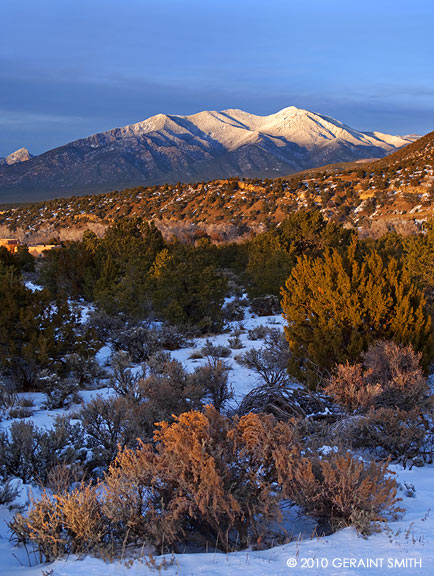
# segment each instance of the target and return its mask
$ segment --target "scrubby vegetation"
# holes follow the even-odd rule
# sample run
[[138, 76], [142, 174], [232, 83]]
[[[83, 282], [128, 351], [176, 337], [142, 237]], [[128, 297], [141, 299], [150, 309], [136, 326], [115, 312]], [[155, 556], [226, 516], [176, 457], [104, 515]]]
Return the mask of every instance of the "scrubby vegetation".
[[[41, 203], [15, 207], [6, 206], [0, 214], [0, 223], [10, 231], [51, 239], [79, 238], [88, 227], [100, 233], [114, 221], [140, 217], [147, 221], [154, 220], [166, 237], [174, 236], [183, 241], [189, 241], [207, 234], [214, 240], [227, 242], [243, 236], [250, 231], [259, 232], [264, 226], [277, 225], [290, 215], [302, 210], [320, 209], [329, 219], [352, 226], [377, 237], [392, 229], [409, 234], [418, 230], [420, 220], [432, 217], [434, 150], [434, 133], [430, 133], [408, 146], [383, 159], [372, 162], [338, 164], [304, 171], [284, 178], [270, 179], [241, 179], [235, 178], [190, 184], [181, 183], [128, 189], [105, 194], [59, 199]], [[277, 249], [272, 258], [278, 263], [280, 241], [268, 238], [258, 244], [270, 243]]]
[[122, 313], [131, 319], [146, 319], [153, 313], [173, 324], [194, 326], [203, 331], [220, 327], [223, 321], [222, 308], [227, 283], [219, 268], [217, 249], [207, 241], [197, 248], [176, 243], [167, 245], [154, 225], [149, 225], [138, 219], [131, 219], [112, 225], [102, 240], [88, 233], [81, 242], [70, 243], [47, 254], [41, 272], [41, 281], [55, 294], [66, 293], [72, 297], [81, 297], [93, 301], [109, 315]]
[[0, 253], [0, 299], [2, 304], [0, 314], [0, 371], [4, 379], [16, 390], [33, 390], [39, 388], [44, 389], [46, 380], [53, 377], [59, 380], [74, 378], [79, 384], [84, 376], [83, 370], [87, 371], [90, 362], [98, 349], [99, 345], [94, 336], [93, 330], [81, 325], [76, 314], [63, 295], [54, 296], [47, 290], [33, 292], [23, 285], [21, 274], [26, 268], [27, 264], [20, 253], [13, 255], [2, 249]]
[[421, 368], [422, 353], [416, 354], [411, 346], [399, 346], [390, 341], [378, 341], [371, 345], [363, 356], [363, 363], [352, 365], [347, 363], [338, 365], [334, 373], [328, 381], [325, 391], [337, 401], [354, 413], [365, 413], [372, 409], [385, 408], [393, 408], [410, 411], [416, 408], [422, 409], [427, 406], [429, 394], [429, 388]]
[[432, 419], [434, 406], [430, 388], [421, 368], [421, 354], [416, 354], [411, 346], [401, 346], [389, 341], [379, 341], [371, 345], [363, 356], [361, 363], [352, 365], [348, 363], [337, 366], [333, 374], [326, 383], [325, 392], [346, 408], [349, 414], [335, 425], [335, 432], [339, 431], [340, 439], [352, 448], [363, 448], [378, 454], [398, 460], [405, 464], [409, 461], [421, 462], [433, 460], [433, 424]]
[[[7, 487], [11, 477], [43, 485], [42, 497], [14, 519], [10, 527], [18, 542], [32, 542], [44, 561], [69, 553], [121, 554], [126, 546], [152, 546], [158, 553], [193, 545], [229, 550], [266, 545], [270, 521], [278, 520], [283, 499], [316, 520], [321, 534], [352, 525], [365, 535], [399, 512], [396, 482], [387, 465], [392, 460], [412, 467], [432, 460], [434, 443], [432, 395], [426, 379], [434, 357], [434, 340], [432, 322], [434, 283], [429, 263], [434, 260], [433, 226], [428, 224], [424, 233], [408, 238], [395, 233], [366, 240], [315, 211], [300, 211], [244, 242], [217, 244], [207, 237], [168, 241], [154, 225], [137, 218], [114, 221], [101, 238], [89, 232], [80, 240], [65, 242], [36, 263], [35, 272], [24, 250], [15, 255], [0, 249], [0, 370], [0, 410], [11, 422], [0, 437], [0, 475], [3, 483], [2, 500], [14, 498]], [[23, 391], [43, 391], [47, 410], [71, 408], [70, 417], [60, 416], [49, 431], [28, 421], [34, 407], [16, 396]], [[257, 379], [257, 387], [239, 399], [229, 376], [235, 365]], [[247, 328], [243, 318], [284, 312], [285, 332], [270, 323]], [[191, 348], [189, 368], [174, 358], [171, 352], [187, 346]], [[111, 348], [105, 367], [95, 360], [101, 346]], [[80, 393], [103, 385], [107, 389], [83, 402]], [[44, 288], [25, 287], [29, 272]]]
[[162, 552], [190, 539], [229, 550], [246, 547], [250, 543], [258, 543], [268, 520], [279, 516], [278, 503], [282, 497], [291, 498], [309, 514], [333, 524], [333, 528], [354, 524], [364, 531], [369, 530], [372, 523], [384, 520], [384, 514], [400, 512], [397, 507], [396, 484], [384, 464], [365, 464], [349, 454], [327, 456], [322, 458], [315, 454], [301, 455], [296, 421], [279, 422], [270, 416], [251, 414], [232, 420], [218, 413], [211, 405], [202, 410], [183, 413], [171, 424], [160, 422], [154, 434], [154, 445], [141, 443], [136, 449], [123, 448], [110, 466], [101, 485], [97, 487], [84, 483], [68, 492], [55, 494], [51, 498], [46, 492], [32, 507], [27, 517], [18, 513], [10, 527], [18, 540], [34, 542], [42, 558], [51, 560], [65, 553], [97, 551], [103, 547], [121, 548], [129, 543], [151, 543]]

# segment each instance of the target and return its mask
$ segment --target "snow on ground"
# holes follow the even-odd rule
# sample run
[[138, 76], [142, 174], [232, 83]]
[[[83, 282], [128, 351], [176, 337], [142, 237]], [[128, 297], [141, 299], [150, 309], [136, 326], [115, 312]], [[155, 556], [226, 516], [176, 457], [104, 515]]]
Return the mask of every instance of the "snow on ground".
[[36, 284], [31, 281], [26, 281], [24, 286], [33, 292], [39, 291], [43, 289], [42, 286]]
[[[222, 346], [229, 347], [228, 341], [233, 335], [233, 331], [238, 329], [240, 325], [244, 328], [242, 333], [239, 335], [243, 348], [231, 350], [231, 356], [227, 358], [221, 358], [230, 368], [228, 381], [234, 389], [234, 399], [232, 403], [229, 407], [233, 408], [239, 403], [244, 396], [254, 388], [259, 385], [258, 375], [251, 370], [240, 365], [235, 359], [235, 357], [244, 353], [250, 348], [260, 348], [263, 344], [263, 340], [249, 340], [247, 331], [258, 326], [263, 325], [272, 328], [283, 330], [284, 320], [279, 314], [275, 316], [255, 317], [249, 316], [244, 320], [240, 322], [231, 322], [229, 325], [230, 331], [223, 334], [219, 334], [209, 339], [214, 346]], [[200, 366], [206, 364], [207, 358], [195, 359], [191, 359], [192, 354], [199, 351], [205, 346], [207, 337], [194, 339], [193, 346], [181, 349], [171, 352], [172, 357], [182, 363], [187, 370], [191, 372]]]
[[[434, 519], [430, 509], [434, 507], [434, 465], [408, 470], [394, 466], [399, 482], [416, 487], [413, 498], [402, 492], [402, 507], [407, 510], [401, 519], [389, 523], [386, 529], [365, 539], [357, 535], [354, 529], [347, 528], [327, 537], [313, 537], [314, 523], [306, 517], [297, 517], [293, 509], [286, 513], [285, 527], [294, 537], [290, 543], [261, 551], [250, 550], [225, 554], [213, 551], [206, 553], [188, 553], [156, 557], [157, 566], [166, 561], [167, 566], [159, 570], [150, 566], [149, 557], [134, 562], [131, 566], [121, 562], [108, 563], [92, 557], [80, 558], [71, 556], [48, 565], [37, 564], [37, 559], [21, 547], [14, 547], [9, 541], [7, 522], [11, 520], [13, 514], [4, 506], [0, 506], [0, 576], [41, 576], [44, 571], [51, 576], [135, 576], [161, 573], [170, 576], [231, 576], [236, 574], [277, 576], [292, 574], [332, 575], [351, 576], [360, 574], [377, 575], [383, 572], [426, 576], [434, 574]], [[241, 322], [231, 322], [230, 331], [210, 338], [212, 344], [227, 346], [234, 330], [242, 328], [240, 338], [243, 348], [230, 351], [232, 356], [222, 359], [230, 365], [229, 380], [236, 392], [232, 408], [253, 388], [259, 384], [256, 373], [239, 365], [234, 357], [250, 348], [262, 346], [263, 340], [249, 340], [247, 331], [261, 324], [282, 329], [284, 322], [281, 316], [259, 317], [248, 316]], [[58, 415], [65, 414], [64, 410], [43, 410], [43, 394], [25, 394], [32, 399], [35, 405], [31, 420], [39, 427], [50, 427]], [[180, 361], [190, 371], [206, 362], [206, 358], [194, 359], [190, 357], [206, 344], [206, 338], [196, 338], [190, 347], [171, 352], [172, 357]], [[27, 505], [31, 494], [38, 496], [38, 487], [23, 486], [19, 480], [13, 480], [21, 489], [16, 504]], [[79, 392], [85, 403], [98, 394], [107, 395], [113, 392], [107, 388]], [[99, 352], [97, 358], [101, 366], [108, 366], [111, 348], [105, 345]], [[13, 420], [2, 420], [0, 429], [9, 427]], [[66, 413], [72, 413], [80, 406], [71, 406]], [[82, 319], [87, 316], [88, 310], [83, 310]]]
[[[32, 422], [38, 427], [48, 429], [52, 427], [57, 416], [71, 415], [75, 414], [80, 408], [82, 404], [73, 404], [67, 408], [61, 409], [48, 410], [44, 409], [45, 394], [37, 392], [35, 393], [21, 393], [17, 394], [17, 398], [27, 398], [33, 401], [32, 415], [27, 418], [13, 418], [0, 421], [0, 430], [7, 430], [13, 422], [18, 420]], [[111, 388], [104, 387], [93, 390], [81, 390], [79, 394], [84, 404], [88, 403], [96, 396], [108, 396], [115, 393]]]
[[[264, 575], [273, 576], [308, 574], [329, 576], [378, 575], [383, 573], [428, 576], [434, 575], [434, 518], [431, 512], [434, 501], [434, 465], [408, 470], [394, 467], [400, 482], [415, 485], [414, 497], [403, 496], [402, 506], [407, 510], [402, 519], [389, 523], [383, 531], [364, 538], [357, 535], [354, 529], [347, 528], [327, 537], [315, 538], [303, 537], [284, 545], [261, 551], [248, 550], [226, 554], [216, 552], [179, 554], [156, 557], [157, 565], [166, 560], [168, 566], [160, 572], [169, 576], [231, 576], [237, 574], [252, 576]], [[99, 559], [89, 557], [83, 558], [71, 557], [46, 565], [36, 565], [29, 567], [26, 552], [22, 549], [14, 549], [9, 542], [5, 521], [10, 518], [10, 513], [0, 506], [0, 574], [9, 576], [41, 576], [43, 570], [53, 570], [53, 576], [142, 576], [160, 573], [146, 565], [149, 557], [134, 562], [130, 567], [120, 562], [106, 563]]]
[[[228, 347], [228, 341], [233, 335], [233, 331], [242, 326], [244, 331], [238, 336], [244, 348], [231, 350], [231, 357], [221, 359], [230, 367], [228, 380], [234, 391], [234, 399], [229, 403], [228, 408], [235, 408], [246, 394], [260, 383], [257, 374], [248, 368], [241, 366], [234, 358], [250, 348], [260, 348], [263, 344], [263, 339], [253, 340], [248, 339], [248, 331], [260, 325], [283, 330], [284, 320], [280, 315], [260, 317], [255, 317], [246, 313], [246, 319], [241, 322], [230, 322], [227, 332], [210, 337], [196, 338], [190, 347], [180, 349], [170, 352], [171, 356], [182, 363], [186, 369], [191, 372], [208, 361], [206, 357], [198, 359], [191, 359], [192, 354], [199, 351], [206, 345], [206, 341], [210, 340], [214, 346], [223, 346]], [[66, 409], [47, 410], [43, 408], [45, 397], [43, 393], [33, 392], [29, 393], [17, 394], [18, 398], [30, 398], [34, 404], [32, 416], [21, 420], [31, 421], [37, 426], [43, 428], [50, 428], [59, 415], [72, 414], [80, 409], [80, 405], [75, 404]], [[82, 390], [79, 394], [85, 404], [98, 395], [105, 396], [112, 394], [112, 390], [104, 386], [93, 390]], [[96, 359], [100, 366], [104, 368], [108, 367], [112, 351], [109, 345], [105, 345], [97, 352]], [[0, 420], [0, 430], [9, 428], [15, 419]], [[86, 318], [89, 313], [89, 308], [83, 307], [81, 311], [82, 318]]]
[[78, 318], [81, 323], [86, 323], [90, 315], [94, 311], [95, 307], [91, 304], [89, 304], [82, 302], [78, 303], [70, 300], [69, 303], [74, 311], [75, 310], [78, 315]]
[[105, 367], [108, 366], [112, 352], [111, 348], [106, 345], [99, 349], [99, 350], [96, 355], [96, 360], [101, 367]]

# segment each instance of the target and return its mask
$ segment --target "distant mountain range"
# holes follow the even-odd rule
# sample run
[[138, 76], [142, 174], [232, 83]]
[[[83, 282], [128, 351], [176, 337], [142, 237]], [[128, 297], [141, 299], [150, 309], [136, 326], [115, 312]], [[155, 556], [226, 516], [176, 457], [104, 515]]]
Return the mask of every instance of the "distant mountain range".
[[32, 158], [26, 149], [21, 149], [0, 162], [0, 202], [34, 201], [58, 197], [102, 192], [140, 185], [199, 181], [236, 176], [269, 178], [286, 175], [302, 170], [327, 164], [383, 157], [414, 141], [418, 136], [396, 136], [374, 132], [360, 132], [330, 117], [291, 106], [269, 116], [257, 116], [240, 110], [206, 111], [189, 116], [159, 114], [139, 123], [97, 134], [70, 143]]

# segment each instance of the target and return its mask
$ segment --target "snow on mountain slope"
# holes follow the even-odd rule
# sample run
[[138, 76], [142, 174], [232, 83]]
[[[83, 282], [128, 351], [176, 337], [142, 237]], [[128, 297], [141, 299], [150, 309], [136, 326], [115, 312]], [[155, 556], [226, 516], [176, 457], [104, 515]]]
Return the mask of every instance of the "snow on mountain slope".
[[291, 106], [271, 115], [265, 116], [254, 115], [237, 109], [228, 109], [221, 112], [213, 111], [205, 111], [189, 116], [166, 115], [160, 114], [138, 123], [120, 129], [121, 134], [126, 137], [143, 135], [159, 131], [163, 131], [174, 136], [189, 133], [196, 137], [194, 127], [203, 135], [217, 141], [230, 151], [250, 142], [256, 141], [260, 135], [274, 136], [295, 143], [308, 149], [324, 145], [329, 141], [339, 139], [352, 145], [377, 146], [388, 152], [409, 143], [408, 139], [378, 132], [364, 133], [356, 130], [330, 117], [321, 115]]
[[398, 148], [415, 141], [420, 137], [414, 135], [408, 136], [396, 136], [374, 131], [374, 132], [370, 133], [366, 133], [367, 135], [390, 144], [390, 145]]
[[187, 182], [234, 177], [252, 177], [267, 178], [287, 175], [294, 172], [331, 163], [351, 161], [384, 156], [409, 143], [410, 139], [375, 132], [365, 133], [354, 129], [333, 118], [291, 106], [269, 116], [259, 116], [235, 109], [216, 111], [204, 111], [188, 116], [159, 114], [140, 122], [93, 135], [70, 143], [25, 161], [8, 166], [4, 160], [0, 168], [0, 202], [47, 199], [56, 196], [102, 192], [141, 185]]
[[24, 162], [32, 158], [32, 156], [27, 149], [23, 147], [10, 154], [5, 158], [0, 158], [0, 165], [4, 164], [11, 165], [19, 163]]

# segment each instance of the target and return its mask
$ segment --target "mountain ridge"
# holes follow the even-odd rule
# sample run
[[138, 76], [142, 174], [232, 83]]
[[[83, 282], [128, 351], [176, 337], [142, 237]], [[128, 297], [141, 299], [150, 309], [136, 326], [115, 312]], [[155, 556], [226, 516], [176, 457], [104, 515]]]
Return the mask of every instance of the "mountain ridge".
[[0, 202], [35, 201], [60, 196], [102, 192], [133, 186], [181, 182], [190, 182], [232, 177], [271, 177], [284, 175], [325, 164], [385, 156], [411, 142], [411, 137], [407, 138], [374, 132], [360, 132], [331, 117], [290, 106], [270, 115], [260, 116], [237, 109], [228, 109], [221, 111], [202, 111], [188, 116], [164, 114], [158, 114], [143, 121], [91, 135], [66, 144], [18, 164], [0, 166]]

